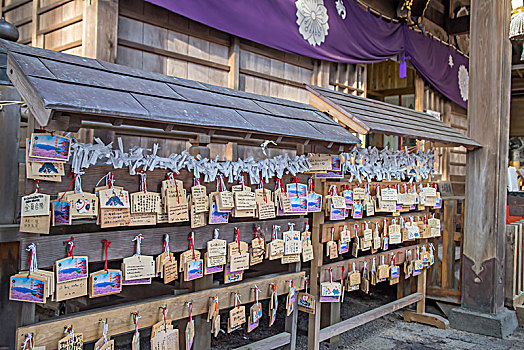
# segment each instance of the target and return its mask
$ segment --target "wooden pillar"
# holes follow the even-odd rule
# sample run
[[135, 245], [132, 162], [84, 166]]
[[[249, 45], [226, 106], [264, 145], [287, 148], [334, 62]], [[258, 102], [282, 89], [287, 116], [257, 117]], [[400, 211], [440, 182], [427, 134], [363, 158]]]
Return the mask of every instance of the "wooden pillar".
[[118, 16], [118, 0], [91, 0], [89, 1], [84, 1], [83, 22], [82, 55], [86, 57], [99, 59], [110, 62], [116, 62], [117, 46]]
[[467, 158], [464, 252], [463, 306], [484, 313], [495, 313], [503, 306], [503, 283], [502, 264], [504, 260], [504, 242], [508, 154], [509, 129], [510, 67], [511, 54], [508, 36], [510, 0], [472, 0], [470, 47], [470, 57], [468, 121], [469, 136], [482, 144], [482, 148], [469, 152]]
[[415, 79], [415, 110], [419, 111], [423, 111], [424, 109], [424, 82], [422, 78], [421, 78], [419, 74], [416, 74]]
[[[465, 225], [464, 238], [462, 308], [453, 310], [449, 317], [453, 327], [473, 332], [502, 337], [512, 332], [516, 326], [516, 315], [503, 308], [504, 294], [505, 222], [509, 132], [511, 51], [508, 33], [511, 4], [509, 0], [472, 0], [471, 6], [468, 123], [469, 136], [482, 144], [482, 148], [468, 152], [467, 159]], [[485, 326], [489, 321], [489, 327]]]
[[231, 41], [231, 45], [229, 51], [228, 64], [230, 69], [228, 75], [228, 87], [234, 89], [239, 89], [239, 79], [240, 75], [239, 71], [240, 65], [240, 56], [239, 37], [232, 37]]

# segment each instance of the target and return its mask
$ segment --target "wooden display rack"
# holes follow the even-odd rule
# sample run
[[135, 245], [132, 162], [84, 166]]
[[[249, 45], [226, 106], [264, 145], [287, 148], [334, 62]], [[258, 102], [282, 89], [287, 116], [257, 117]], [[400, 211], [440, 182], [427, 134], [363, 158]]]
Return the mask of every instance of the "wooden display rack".
[[[18, 44], [0, 40], [0, 45], [7, 53], [7, 70], [11, 81], [30, 111], [25, 137], [29, 137], [34, 130], [46, 128], [49, 132], [72, 132], [80, 142], [91, 143], [97, 137], [117, 148], [117, 137], [122, 137], [125, 147], [140, 146], [147, 149], [158, 143], [163, 157], [186, 149], [191, 156], [211, 159], [212, 151], [229, 160], [268, 157], [261, 145], [273, 140], [270, 147], [280, 151], [270, 153], [303, 155], [305, 144], [323, 154], [346, 152], [360, 140], [313, 107], [304, 104], [146, 72], [132, 68], [46, 50], [38, 50]], [[211, 343], [210, 324], [199, 316], [208, 311], [209, 296], [218, 295], [220, 309], [233, 306], [232, 292], [241, 293], [241, 303], [253, 302], [255, 284], [260, 290], [260, 300], [269, 297], [269, 283], [276, 283], [279, 294], [287, 293], [292, 281], [297, 291], [304, 288], [304, 277], [300, 262], [282, 266], [264, 261], [244, 273], [244, 281], [216, 287], [211, 274], [190, 282], [177, 282], [169, 287], [154, 281], [152, 286], [136, 286], [137, 294], [120, 294], [119, 306], [111, 305], [119, 298], [85, 299], [64, 303], [71, 314], [35, 324], [33, 315], [17, 330], [17, 348], [21, 345], [28, 333], [32, 333], [37, 346], [42, 345], [52, 349], [64, 335], [64, 326], [70, 326], [83, 335], [85, 341], [95, 340], [102, 335], [100, 326], [93, 323], [106, 318], [111, 336], [133, 330], [131, 313], [139, 312], [139, 328], [148, 327], [159, 321], [159, 307], [168, 306], [168, 319], [185, 320], [189, 315], [184, 303], [192, 301], [195, 318], [194, 349], [208, 349]], [[102, 229], [92, 220], [79, 220], [70, 225], [52, 227], [49, 235], [19, 234], [20, 248], [19, 269], [26, 269], [28, 264], [26, 245], [36, 243], [39, 268], [50, 268], [56, 260], [66, 256], [62, 242], [75, 235], [75, 254], [87, 256], [90, 264], [100, 265], [104, 259], [101, 239], [109, 239], [112, 243], [107, 258], [113, 264], [135, 253], [133, 238], [140, 233], [144, 238], [141, 254], [155, 256], [163, 252], [163, 236], [170, 234], [170, 252], [179, 253], [188, 249], [190, 232], [195, 232], [194, 249], [205, 249], [215, 228], [220, 229], [220, 238], [230, 242], [235, 241], [234, 228], [239, 227], [240, 240], [250, 242], [254, 237], [254, 229], [257, 225], [268, 242], [274, 225], [286, 229], [289, 223], [295, 224], [295, 230], [305, 230], [306, 215], [292, 215], [268, 220], [232, 219], [230, 223], [191, 229], [189, 222], [151, 226]], [[99, 179], [111, 170], [116, 180], [116, 186], [123, 186], [128, 193], [139, 192], [139, 176], [130, 176], [128, 168], [115, 169], [111, 166], [92, 164], [81, 177], [84, 191], [92, 193]], [[296, 308], [286, 320], [285, 331], [251, 346], [266, 349], [283, 346], [295, 349], [298, 312]], [[147, 182], [150, 191], [158, 192], [168, 170], [158, 168], [147, 172]], [[66, 190], [72, 179], [65, 177], [61, 183], [40, 181], [40, 192], [53, 195]], [[193, 174], [184, 169], [175, 177], [183, 182], [186, 190], [193, 185]], [[25, 179], [23, 172], [19, 196], [34, 192], [34, 181]], [[34, 84], [35, 76], [55, 76], [43, 84]], [[88, 304], [89, 311], [75, 312], [83, 302]], [[215, 182], [205, 184], [208, 193], [215, 191]], [[183, 289], [190, 290], [186, 295], [165, 296], [171, 293], [179, 294]], [[24, 303], [30, 314], [34, 315], [34, 306]], [[284, 173], [284, 182], [290, 183], [292, 175]], [[63, 73], [66, 69], [75, 71], [75, 77]], [[33, 69], [27, 70], [26, 60], [31, 60]], [[298, 174], [299, 180], [304, 184], [307, 176]], [[45, 67], [44, 62], [53, 63], [53, 68]], [[275, 186], [273, 178], [265, 187]], [[70, 168], [67, 164], [64, 173], [69, 174]], [[282, 303], [278, 312], [285, 312]]]
[[[404, 280], [402, 268], [398, 291], [399, 299], [359, 315], [340, 321], [340, 303], [316, 303], [315, 313], [309, 316], [308, 345], [308, 350], [317, 350], [320, 346], [320, 342], [328, 340], [337, 342], [337, 336], [352, 329], [408, 306], [417, 303], [416, 312], [404, 311], [404, 319], [409, 322], [417, 322], [435, 326], [441, 328], [449, 328], [449, 321], [439, 316], [425, 313], [426, 283], [427, 269], [423, 269], [421, 273], [417, 278], [416, 292], [403, 297]], [[312, 239], [315, 257], [311, 264], [311, 293], [318, 301], [320, 297], [320, 283], [329, 280], [329, 272], [331, 267], [333, 280], [340, 280], [342, 271], [339, 267], [344, 266], [346, 272], [350, 272], [350, 266], [354, 263], [370, 259], [370, 255], [362, 257], [338, 261], [323, 265], [323, 243], [329, 241], [331, 227], [341, 227], [346, 224], [350, 228], [352, 223], [359, 221], [357, 220], [340, 221], [325, 223], [325, 212], [313, 213], [312, 228]], [[413, 245], [378, 253], [373, 255], [377, 257], [384, 255], [386, 264], [390, 262], [390, 254], [394, 253], [400, 259], [395, 263], [400, 264], [404, 262], [406, 250], [427, 244], [427, 238]], [[340, 183], [327, 182], [323, 179], [315, 179], [315, 188], [322, 188], [324, 197], [327, 193], [331, 184], [343, 185]], [[374, 217], [364, 219], [361, 221], [375, 221], [394, 217], [390, 216]], [[382, 186], [397, 184], [400, 182], [382, 182]], [[321, 328], [321, 322], [329, 323], [327, 327]], [[416, 212], [402, 215], [424, 215]], [[328, 312], [322, 313], [322, 304]], [[335, 228], [335, 241], [338, 233]], [[330, 318], [323, 321], [322, 317]]]

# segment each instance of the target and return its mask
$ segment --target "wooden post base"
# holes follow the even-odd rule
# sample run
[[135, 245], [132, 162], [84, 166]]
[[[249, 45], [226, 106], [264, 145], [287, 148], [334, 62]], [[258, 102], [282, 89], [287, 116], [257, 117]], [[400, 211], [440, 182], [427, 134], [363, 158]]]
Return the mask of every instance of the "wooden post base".
[[404, 321], [409, 322], [415, 322], [424, 324], [436, 327], [440, 329], [449, 329], [449, 321], [442, 316], [426, 313], [420, 313], [408, 311], [404, 311]]

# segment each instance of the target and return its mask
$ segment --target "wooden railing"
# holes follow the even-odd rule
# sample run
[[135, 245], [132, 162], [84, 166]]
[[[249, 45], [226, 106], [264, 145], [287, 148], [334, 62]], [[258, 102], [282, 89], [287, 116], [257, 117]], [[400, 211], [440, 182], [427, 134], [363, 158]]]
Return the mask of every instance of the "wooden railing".
[[[427, 297], [439, 301], [460, 304], [461, 299], [462, 271], [462, 244], [463, 228], [464, 206], [464, 197], [450, 197], [444, 199], [440, 215], [443, 226], [441, 237], [428, 240], [433, 244], [435, 251], [435, 263], [428, 272]], [[456, 258], [459, 254], [459, 259]]]

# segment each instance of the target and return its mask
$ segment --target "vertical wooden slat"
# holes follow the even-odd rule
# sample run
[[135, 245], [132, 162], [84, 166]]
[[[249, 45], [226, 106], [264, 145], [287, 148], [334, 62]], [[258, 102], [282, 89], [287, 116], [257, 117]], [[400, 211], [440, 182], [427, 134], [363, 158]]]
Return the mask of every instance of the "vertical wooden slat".
[[[299, 312], [297, 307], [295, 307], [292, 315], [286, 318], [285, 329], [286, 332], [290, 333], [291, 336], [290, 343], [283, 348], [286, 350], [296, 350], [296, 339], [298, 327], [298, 314]], [[301, 263], [299, 262], [294, 264], [290, 264], [289, 269], [290, 272], [300, 272], [301, 268]]]
[[239, 89], [239, 79], [240, 75], [239, 71], [240, 67], [240, 54], [239, 37], [232, 37], [231, 41], [231, 45], [229, 51], [228, 64], [230, 68], [228, 75], [228, 87], [234, 89]]
[[424, 109], [424, 99], [425, 95], [424, 86], [424, 82], [422, 78], [418, 75], [415, 78], [415, 110], [419, 111], [423, 111]]
[[442, 262], [442, 289], [449, 289], [453, 288], [454, 284], [455, 249], [454, 236], [456, 229], [456, 220], [455, 220], [457, 208], [457, 200], [444, 200], [444, 227], [442, 239], [443, 243]]
[[83, 17], [82, 50], [82, 55], [87, 57], [99, 59], [110, 62], [116, 62], [117, 50], [118, 22], [118, 0], [91, 0], [84, 2]]
[[32, 17], [32, 44], [33, 46], [43, 48], [44, 46], [44, 35], [42, 34], [37, 34], [40, 29], [40, 18], [38, 12], [38, 11], [40, 7], [40, 0], [33, 0]]
[[330, 66], [330, 62], [324, 61], [320, 61], [320, 66], [317, 77], [317, 82], [318, 86], [327, 88], [328, 86], [329, 88], [329, 78]]
[[424, 314], [425, 312], [426, 300], [426, 285], [427, 269], [423, 269], [421, 273], [417, 278], [417, 292], [421, 293], [423, 298], [419, 301], [417, 303], [416, 309], [418, 314]]

